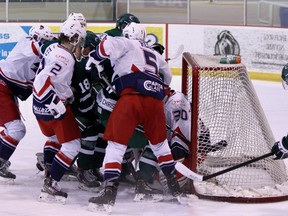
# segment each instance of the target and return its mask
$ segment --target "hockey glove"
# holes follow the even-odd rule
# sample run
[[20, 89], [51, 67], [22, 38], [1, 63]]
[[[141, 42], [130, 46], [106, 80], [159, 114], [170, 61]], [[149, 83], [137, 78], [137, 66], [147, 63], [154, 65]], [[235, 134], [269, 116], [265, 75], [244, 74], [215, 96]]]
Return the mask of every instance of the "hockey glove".
[[272, 148], [272, 152], [274, 153], [276, 157], [272, 159], [276, 160], [280, 159], [284, 159], [288, 157], [288, 141], [286, 136], [284, 137], [283, 137], [281, 141], [276, 142]]
[[86, 69], [88, 71], [90, 71], [92, 69], [92, 65], [94, 64], [98, 72], [98, 77], [101, 79], [103, 76], [104, 71], [104, 67], [100, 64], [100, 61], [95, 60], [91, 55], [92, 53], [92, 56], [95, 51], [93, 51], [89, 53], [89, 58], [86, 64], [85, 70]]
[[54, 117], [54, 118], [58, 118], [66, 112], [66, 108], [64, 104], [55, 93], [50, 104], [49, 105], [45, 105], [49, 110]]

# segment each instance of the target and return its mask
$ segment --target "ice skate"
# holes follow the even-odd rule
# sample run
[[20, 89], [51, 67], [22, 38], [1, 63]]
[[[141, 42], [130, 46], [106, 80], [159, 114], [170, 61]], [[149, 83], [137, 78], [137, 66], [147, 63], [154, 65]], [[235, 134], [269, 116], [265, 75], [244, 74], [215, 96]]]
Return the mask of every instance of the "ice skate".
[[162, 200], [163, 200], [163, 191], [155, 188], [152, 188], [148, 183], [141, 179], [140, 179], [136, 181], [135, 194], [134, 201], [139, 202], [143, 201], [154, 202], [158, 202]]
[[79, 186], [78, 187], [83, 190], [88, 191], [97, 192], [100, 190], [101, 182], [97, 177], [95, 174], [94, 170], [90, 169], [88, 170], [78, 169], [78, 171], [77, 178], [79, 182]]
[[166, 176], [167, 182], [168, 187], [170, 192], [173, 197], [177, 198], [178, 202], [182, 204], [181, 199], [182, 192], [176, 177], [176, 175], [171, 175], [173, 174]]
[[6, 161], [0, 158], [0, 181], [3, 183], [8, 184], [12, 184], [14, 183], [14, 179], [16, 179], [16, 175], [9, 171], [10, 161]]
[[100, 195], [96, 197], [92, 197], [89, 199], [89, 203], [88, 208], [90, 211], [104, 211], [108, 213], [111, 213], [112, 211], [112, 207], [114, 206], [116, 197], [117, 195], [117, 190], [118, 184], [117, 186], [113, 185], [114, 186], [106, 186], [105, 188]]
[[41, 193], [39, 199], [40, 201], [47, 202], [55, 202], [63, 204], [65, 204], [68, 194], [65, 192], [61, 191], [61, 187], [59, 186], [58, 182], [54, 180], [50, 177], [46, 178], [45, 177], [43, 188], [41, 189]]

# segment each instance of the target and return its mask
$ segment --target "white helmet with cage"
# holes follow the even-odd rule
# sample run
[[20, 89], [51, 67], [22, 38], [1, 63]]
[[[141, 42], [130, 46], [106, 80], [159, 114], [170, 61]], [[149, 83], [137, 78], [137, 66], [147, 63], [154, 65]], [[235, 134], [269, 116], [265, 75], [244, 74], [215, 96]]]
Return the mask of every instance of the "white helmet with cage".
[[129, 39], [136, 40], [140, 40], [145, 41], [146, 35], [146, 31], [145, 27], [141, 24], [140, 23], [130, 22], [132, 23], [125, 25], [127, 26], [123, 29], [122, 36], [123, 36]]
[[60, 33], [69, 38], [70, 43], [75, 46], [80, 42], [85, 39], [86, 35], [86, 28], [82, 26], [79, 22], [75, 22], [74, 20], [67, 20], [61, 25], [60, 29]]
[[67, 19], [68, 20], [72, 20], [77, 21], [84, 27], [88, 26], [87, 25], [86, 20], [83, 14], [81, 13], [77, 13], [71, 12], [73, 13], [70, 13]]
[[52, 33], [50, 28], [42, 25], [40, 24], [38, 25], [36, 25], [32, 26], [30, 30], [29, 31], [29, 36], [33, 38], [34, 40], [38, 41], [45, 40], [49, 40], [49, 41], [53, 39], [54, 37]]

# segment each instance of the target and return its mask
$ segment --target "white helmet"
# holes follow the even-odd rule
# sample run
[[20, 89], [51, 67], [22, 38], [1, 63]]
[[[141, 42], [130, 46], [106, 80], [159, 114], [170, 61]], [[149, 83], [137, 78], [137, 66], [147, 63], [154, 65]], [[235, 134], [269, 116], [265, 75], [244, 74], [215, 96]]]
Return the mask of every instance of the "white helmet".
[[36, 41], [40, 41], [44, 39], [45, 40], [52, 40], [54, 37], [52, 33], [50, 28], [39, 24], [40, 25], [36, 25], [32, 26], [30, 30], [29, 31], [29, 36], [36, 40]]
[[77, 21], [84, 27], [88, 26], [87, 25], [86, 20], [83, 14], [81, 13], [77, 13], [71, 12], [73, 13], [70, 13], [67, 19], [68, 20], [72, 20]]
[[62, 25], [60, 28], [60, 33], [64, 35], [69, 38], [71, 44], [75, 46], [82, 40], [84, 40], [86, 36], [86, 31], [85, 27], [81, 26], [82, 25], [78, 22], [73, 21], [75, 20], [66, 20]]
[[136, 40], [140, 40], [145, 41], [146, 35], [146, 31], [145, 27], [141, 24], [140, 23], [130, 22], [132, 23], [125, 25], [127, 26], [123, 29], [122, 36], [123, 36], [129, 39]]

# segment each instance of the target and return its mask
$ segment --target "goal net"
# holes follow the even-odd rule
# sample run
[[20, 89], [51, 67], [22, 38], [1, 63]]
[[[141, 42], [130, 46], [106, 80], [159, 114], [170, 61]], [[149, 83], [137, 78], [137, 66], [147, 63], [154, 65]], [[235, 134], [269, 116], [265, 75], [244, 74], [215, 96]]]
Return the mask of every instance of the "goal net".
[[[244, 64], [220, 64], [220, 56], [195, 55], [188, 53], [183, 53], [182, 62], [182, 92], [186, 94], [191, 104], [192, 109], [190, 159], [190, 169], [202, 175], [209, 175], [246, 161], [260, 156], [270, 152], [275, 140]], [[268, 202], [279, 201], [288, 199], [288, 188], [286, 167], [283, 161], [279, 160], [273, 160], [272, 156], [226, 173], [205, 181], [192, 183], [192, 192], [201, 198], [205, 198], [233, 202]], [[211, 145], [215, 146], [223, 141], [227, 142], [227, 146], [211, 152]], [[201, 132], [201, 124], [204, 124], [208, 129], [206, 133]]]

